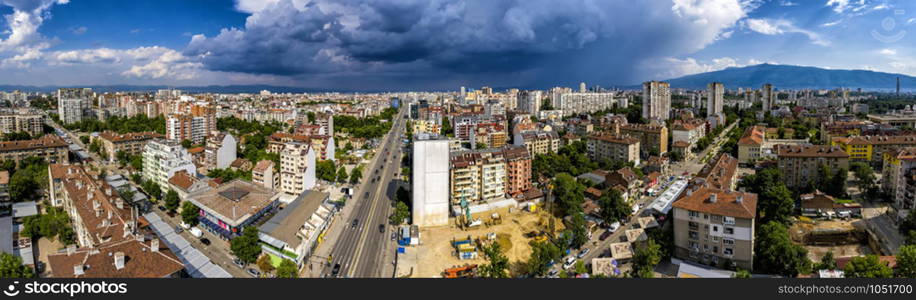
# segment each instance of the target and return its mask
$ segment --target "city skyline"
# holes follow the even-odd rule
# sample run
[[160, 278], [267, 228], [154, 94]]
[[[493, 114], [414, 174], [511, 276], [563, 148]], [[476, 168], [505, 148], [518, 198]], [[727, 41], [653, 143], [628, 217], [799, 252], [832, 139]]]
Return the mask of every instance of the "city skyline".
[[[576, 86], [580, 81], [604, 86], [637, 84], [642, 82], [762, 63], [805, 65], [831, 69], [860, 69], [916, 75], [916, 61], [911, 59], [913, 37], [907, 31], [916, 21], [914, 3], [899, 1], [833, 0], [813, 1], [755, 0], [683, 1], [574, 1], [560, 7], [539, 0], [514, 3], [502, 1], [306, 1], [284, 0], [262, 1], [135, 1], [121, 3], [87, 0], [4, 0], [0, 11], [5, 17], [5, 31], [0, 37], [0, 82], [13, 85], [155, 85], [178, 86], [228, 85], [269, 85], [320, 89], [365, 90], [450, 90], [462, 86]], [[168, 18], [148, 17], [156, 10]]]

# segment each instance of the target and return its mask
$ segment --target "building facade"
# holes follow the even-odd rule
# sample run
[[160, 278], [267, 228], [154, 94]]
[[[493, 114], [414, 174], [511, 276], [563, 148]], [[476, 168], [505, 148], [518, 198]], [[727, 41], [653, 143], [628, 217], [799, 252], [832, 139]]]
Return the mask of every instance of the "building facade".
[[423, 226], [442, 226], [448, 224], [449, 199], [450, 186], [449, 181], [450, 176], [449, 163], [449, 140], [418, 140], [413, 143], [412, 175], [411, 188], [413, 205], [412, 220], [414, 225]]
[[625, 162], [632, 162], [636, 165], [640, 165], [640, 141], [635, 138], [623, 136], [601, 135], [591, 135], [587, 141], [587, 149], [589, 158], [596, 161], [605, 160], [613, 160]]
[[803, 145], [799, 146], [787, 145], [782, 145], [776, 148], [777, 154], [777, 165], [779, 169], [783, 174], [786, 185], [791, 188], [803, 187], [812, 182], [818, 182], [827, 178], [819, 178], [819, 169], [821, 165], [827, 166], [834, 172], [842, 168], [848, 170], [849, 164], [849, 154], [838, 147], [822, 145]]
[[197, 169], [190, 154], [175, 140], [155, 139], [147, 142], [143, 152], [143, 175], [144, 179], [151, 180], [157, 183], [160, 187], [164, 187], [168, 186], [168, 180], [178, 171], [183, 170], [196, 177]]
[[705, 187], [700, 187], [695, 190], [688, 188], [685, 195], [673, 203], [674, 234], [675, 256], [682, 259], [709, 265], [727, 267], [727, 261], [745, 270], [753, 270], [754, 246], [754, 224], [756, 215], [757, 195], [753, 194]]
[[644, 83], [642, 97], [643, 101], [642, 110], [642, 117], [648, 120], [668, 120], [670, 115], [671, 107], [671, 94], [669, 84], [665, 82], [651, 81]]

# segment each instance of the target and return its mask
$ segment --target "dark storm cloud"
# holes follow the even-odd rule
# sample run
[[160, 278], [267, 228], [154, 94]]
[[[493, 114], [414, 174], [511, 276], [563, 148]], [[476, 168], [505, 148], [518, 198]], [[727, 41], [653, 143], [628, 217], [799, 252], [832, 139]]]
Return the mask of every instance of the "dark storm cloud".
[[240, 7], [256, 6], [243, 29], [225, 29], [215, 37], [195, 36], [185, 51], [185, 55], [201, 57], [205, 67], [212, 70], [258, 74], [287, 75], [305, 78], [321, 76], [357, 79], [361, 77], [391, 78], [393, 83], [411, 77], [439, 77], [448, 82], [477, 82], [496, 79], [500, 84], [537, 85], [585, 80], [596, 82], [627, 82], [636, 76], [634, 67], [645, 60], [689, 53], [701, 49], [716, 39], [721, 31], [734, 25], [745, 14], [739, 0], [657, 0], [637, 1], [615, 0], [521, 0], [356, 0], [346, 1], [316, 0], [281, 0], [252, 3], [239, 2]]

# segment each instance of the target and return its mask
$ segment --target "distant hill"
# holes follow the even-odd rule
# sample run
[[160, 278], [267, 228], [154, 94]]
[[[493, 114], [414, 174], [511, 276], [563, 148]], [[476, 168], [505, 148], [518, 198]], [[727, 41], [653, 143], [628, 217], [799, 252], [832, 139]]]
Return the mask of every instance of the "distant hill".
[[776, 89], [806, 89], [861, 88], [865, 90], [894, 90], [896, 86], [896, 78], [900, 77], [902, 90], [911, 90], [916, 89], [916, 77], [899, 74], [886, 73], [863, 70], [834, 70], [812, 67], [785, 65], [762, 64], [738, 68], [734, 67], [718, 71], [696, 74], [668, 80], [672, 88], [705, 89], [707, 84], [713, 82], [723, 82], [727, 89], [742, 87], [760, 88], [764, 83], [772, 83]]

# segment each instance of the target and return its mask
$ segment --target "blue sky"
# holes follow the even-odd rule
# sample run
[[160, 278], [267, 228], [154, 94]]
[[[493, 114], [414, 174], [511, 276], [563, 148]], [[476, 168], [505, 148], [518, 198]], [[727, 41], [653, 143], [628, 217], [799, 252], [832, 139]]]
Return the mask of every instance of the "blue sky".
[[261, 84], [347, 90], [455, 89], [459, 86], [535, 87], [572, 86], [581, 81], [604, 86], [621, 85], [768, 62], [840, 69], [863, 69], [916, 75], [916, 1], [896, 0], [525, 0], [156, 0], [109, 1], [97, 0], [0, 0], [0, 84], [47, 85], [210, 85]]

